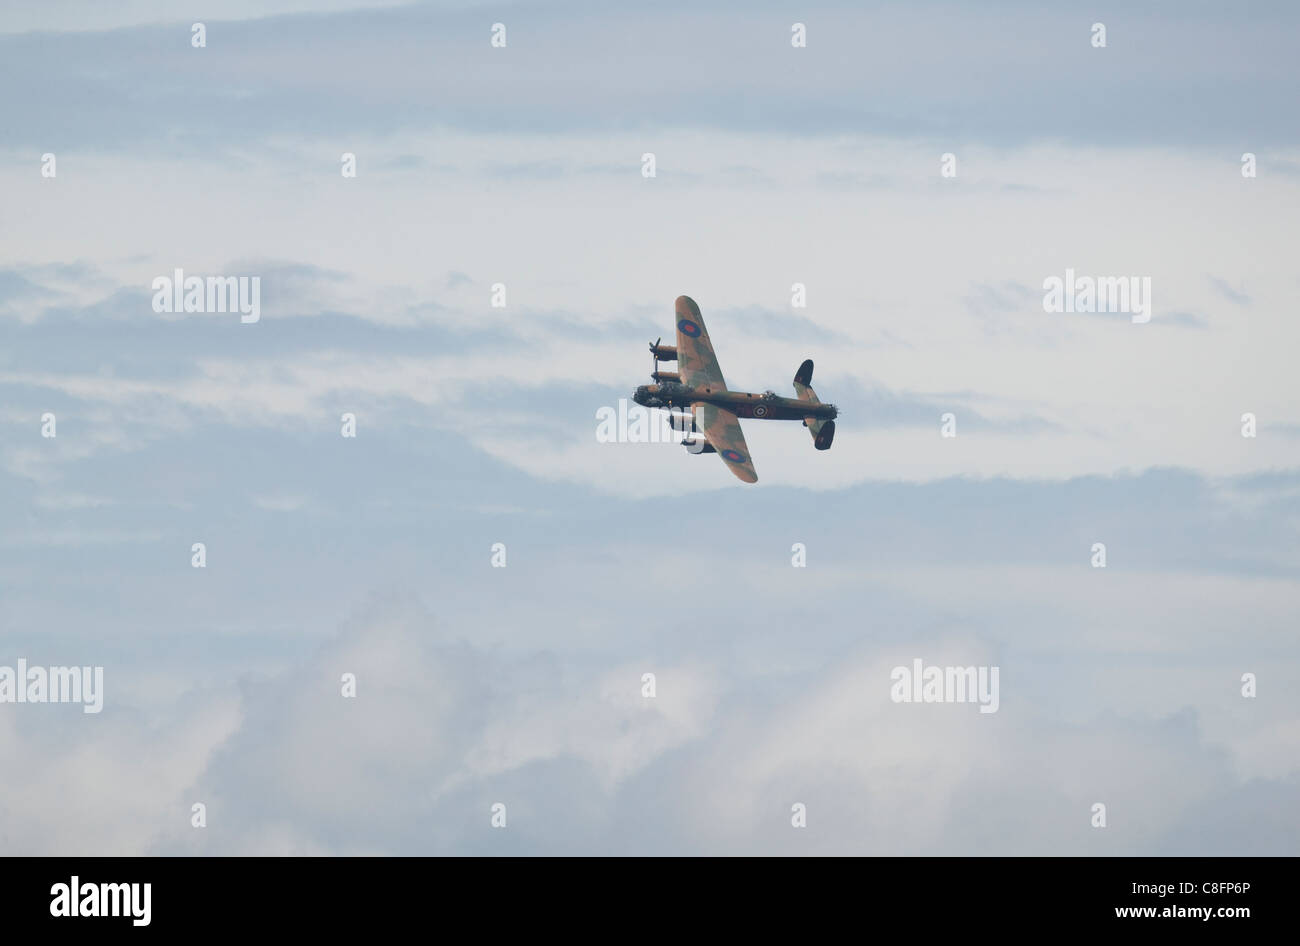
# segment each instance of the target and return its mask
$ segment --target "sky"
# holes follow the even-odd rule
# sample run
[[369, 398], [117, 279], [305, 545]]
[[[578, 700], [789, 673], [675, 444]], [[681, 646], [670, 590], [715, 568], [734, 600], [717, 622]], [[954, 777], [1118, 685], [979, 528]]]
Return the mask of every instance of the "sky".
[[[560, 854], [1207, 855], [1300, 854], [1300, 406], [1296, 394], [1300, 140], [1294, 4], [778, 3], [543, 3], [0, 1], [0, 199], [0, 666], [103, 666], [103, 708], [0, 701], [0, 774], [0, 846], [13, 854]], [[673, 299], [697, 300], [730, 387], [790, 395], [795, 368], [812, 357], [817, 394], [841, 408], [833, 449], [816, 452], [800, 424], [745, 421], [759, 483], [740, 484], [717, 458], [665, 443], [600, 443], [596, 416], [649, 380], [648, 341], [673, 339]], [[999, 707], [895, 701], [891, 674], [914, 663], [999, 669]], [[175, 272], [260, 279], [260, 320], [228, 312], [155, 312], [153, 282]], [[1151, 314], [1045, 311], [1045, 281], [1067, 275], [1149, 278]]]

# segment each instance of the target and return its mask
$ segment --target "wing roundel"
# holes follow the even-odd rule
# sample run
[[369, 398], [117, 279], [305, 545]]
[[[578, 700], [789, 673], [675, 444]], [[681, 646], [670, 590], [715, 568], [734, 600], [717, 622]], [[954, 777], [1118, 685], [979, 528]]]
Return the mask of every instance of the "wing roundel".
[[729, 469], [742, 481], [753, 484], [758, 479], [737, 416], [731, 412], [711, 404], [696, 402], [693, 407], [697, 425]]

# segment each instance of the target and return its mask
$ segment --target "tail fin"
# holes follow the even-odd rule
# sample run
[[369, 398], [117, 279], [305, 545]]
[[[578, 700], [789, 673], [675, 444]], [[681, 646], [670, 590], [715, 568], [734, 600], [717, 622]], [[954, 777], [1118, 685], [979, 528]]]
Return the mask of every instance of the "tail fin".
[[[835, 423], [833, 419], [824, 419], [808, 416], [803, 420], [812, 435], [816, 449], [825, 450], [831, 447], [835, 431]], [[793, 383], [798, 399], [817, 406], [821, 403], [810, 385], [813, 371], [813, 361], [807, 358], [800, 366], [794, 378]]]
[[807, 358], [800, 366], [794, 378], [794, 383], [797, 392], [801, 385], [805, 387], [811, 384], [811, 380], [813, 371], [813, 361]]

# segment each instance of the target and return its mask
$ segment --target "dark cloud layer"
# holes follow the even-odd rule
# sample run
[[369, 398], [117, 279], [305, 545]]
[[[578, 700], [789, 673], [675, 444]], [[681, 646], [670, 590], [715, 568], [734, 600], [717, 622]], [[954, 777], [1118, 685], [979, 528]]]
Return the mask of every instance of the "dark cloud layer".
[[[1291, 4], [1178, 4], [1176, 17], [1163, 8], [1102, 3], [1081, 15], [1067, 7], [1022, 3], [975, 6], [896, 3], [867, 11], [848, 4], [824, 4], [797, 11], [810, 32], [808, 49], [790, 48], [791, 11], [775, 5], [738, 11], [705, 7], [617, 9], [585, 5], [448, 10], [430, 6], [209, 23], [207, 49], [189, 47], [189, 22], [87, 33], [31, 33], [0, 37], [0, 83], [23, 92], [0, 101], [0, 119], [12, 148], [41, 151], [151, 148], [212, 156], [276, 135], [344, 138], [448, 126], [480, 132], [538, 133], [703, 127], [756, 132], [875, 135], [1008, 145], [1060, 140], [1083, 145], [1183, 144], [1239, 152], [1295, 144], [1297, 131], [1289, 116], [1300, 89], [1290, 54], [1298, 13]], [[491, 49], [488, 30], [497, 17], [508, 26], [508, 48]], [[1090, 25], [1100, 20], [1108, 27], [1108, 48], [1092, 49]], [[403, 153], [380, 160], [405, 169], [428, 157]]]

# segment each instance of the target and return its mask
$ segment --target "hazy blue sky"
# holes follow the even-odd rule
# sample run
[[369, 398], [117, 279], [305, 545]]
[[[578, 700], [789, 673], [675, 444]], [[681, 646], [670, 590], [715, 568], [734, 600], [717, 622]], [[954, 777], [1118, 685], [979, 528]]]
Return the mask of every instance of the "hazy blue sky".
[[[1295, 4], [800, 4], [541, 4], [51, 0], [0, 6], [0, 319], [0, 664], [104, 665], [104, 710], [0, 703], [0, 850], [11, 853], [601, 853], [1300, 854], [1300, 405], [1298, 398], [1300, 159]], [[759, 484], [671, 444], [598, 444], [595, 414], [648, 380], [647, 341], [673, 334], [673, 298], [697, 299], [732, 387], [786, 393], [799, 362], [814, 358], [818, 393], [842, 408], [834, 449], [820, 453], [800, 425], [746, 422]], [[1000, 710], [891, 702], [890, 670], [914, 661], [1000, 667]], [[174, 271], [261, 277], [261, 319], [153, 311], [151, 281]], [[1152, 278], [1152, 318], [1044, 312], [1043, 280], [1066, 272]], [[341, 413], [357, 415], [357, 438], [340, 437]], [[190, 567], [192, 543], [207, 544], [207, 568]], [[791, 47], [791, 23], [807, 24], [807, 48]], [[808, 828], [791, 828], [792, 804], [807, 804]], [[489, 826], [495, 802], [508, 805], [508, 828]], [[489, 306], [492, 284], [507, 284], [508, 306]], [[208, 827], [190, 827], [194, 802], [208, 806]], [[357, 675], [356, 699], [340, 696], [341, 674]], [[1257, 674], [1258, 697], [1242, 698], [1242, 674]], [[358, 177], [340, 175], [342, 153], [356, 154]], [[794, 282], [807, 285], [807, 308], [790, 306]], [[956, 154], [957, 177], [940, 177], [942, 154]], [[1106, 543], [1107, 568], [1091, 567], [1093, 543]], [[1096, 802], [1107, 804], [1107, 828], [1089, 826]], [[41, 437], [43, 413], [57, 415], [57, 438]]]

